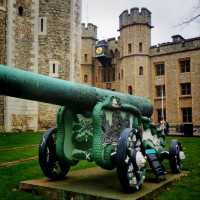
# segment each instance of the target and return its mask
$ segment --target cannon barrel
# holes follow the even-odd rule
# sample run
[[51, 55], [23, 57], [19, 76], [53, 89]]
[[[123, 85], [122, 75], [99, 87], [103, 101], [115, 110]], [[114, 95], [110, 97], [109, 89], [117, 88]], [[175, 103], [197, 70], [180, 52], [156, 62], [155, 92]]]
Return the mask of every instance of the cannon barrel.
[[139, 109], [143, 116], [150, 117], [153, 112], [153, 108], [151, 103], [147, 98], [130, 95], [125, 94], [108, 90], [101, 89], [90, 86], [85, 85], [59, 79], [53, 78], [35, 73], [21, 70], [16, 68], [3, 65], [0, 65], [0, 95], [5, 95], [13, 97], [25, 99], [32, 100], [59, 105], [67, 106], [73, 109], [74, 108], [85, 110], [91, 110], [98, 101], [104, 97], [109, 96], [114, 96], [120, 99], [124, 103], [131, 104]]

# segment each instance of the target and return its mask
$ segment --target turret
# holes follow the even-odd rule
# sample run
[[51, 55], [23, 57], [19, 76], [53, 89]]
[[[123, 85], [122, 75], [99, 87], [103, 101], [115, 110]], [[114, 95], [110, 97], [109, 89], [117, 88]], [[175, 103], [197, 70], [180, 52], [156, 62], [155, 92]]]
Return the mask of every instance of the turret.
[[132, 8], [130, 11], [126, 10], [119, 16], [120, 45], [121, 51], [121, 91], [123, 91], [132, 94], [136, 94], [141, 96], [145, 96], [150, 97], [149, 88], [149, 79], [150, 67], [149, 51], [151, 43], [151, 27], [152, 29], [151, 20], [151, 13], [148, 9], [144, 8], [141, 9], [137, 8]]
[[97, 26], [91, 23], [85, 24], [86, 23], [82, 23], [82, 38], [94, 39], [95, 41], [97, 38]]
[[93, 72], [94, 66], [94, 59], [93, 59], [95, 56], [95, 47], [97, 39], [97, 26], [91, 23], [85, 24], [86, 23], [82, 23], [82, 39], [81, 58], [81, 82], [91, 85], [94, 85], [94, 70]]
[[136, 7], [132, 8], [130, 11], [126, 10], [120, 15], [119, 20], [120, 18], [119, 28], [121, 29], [127, 26], [136, 25], [140, 24], [147, 25], [150, 27], [151, 27], [151, 12], [146, 8], [142, 8], [141, 11]]

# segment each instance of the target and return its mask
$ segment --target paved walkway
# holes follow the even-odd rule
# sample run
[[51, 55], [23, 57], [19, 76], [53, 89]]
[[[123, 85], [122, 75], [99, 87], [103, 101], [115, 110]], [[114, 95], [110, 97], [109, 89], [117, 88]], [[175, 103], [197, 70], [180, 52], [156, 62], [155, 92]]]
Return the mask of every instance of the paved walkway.
[[83, 199], [87, 200], [91, 199], [102, 200], [124, 200], [155, 199], [154, 197], [158, 195], [160, 191], [168, 185], [173, 183], [181, 177], [187, 175], [187, 172], [183, 172], [175, 175], [171, 174], [166, 174], [166, 180], [159, 182], [161, 183], [150, 182], [146, 180], [141, 190], [132, 194], [125, 194], [122, 190], [118, 179], [115, 171], [104, 170], [98, 167], [94, 168], [90, 168], [77, 171], [72, 171], [67, 175], [66, 179], [59, 181], [51, 181], [45, 178], [45, 179], [25, 181], [21, 182], [20, 189], [29, 192], [34, 192], [34, 193], [46, 196], [50, 199], [54, 200], [73, 199]]

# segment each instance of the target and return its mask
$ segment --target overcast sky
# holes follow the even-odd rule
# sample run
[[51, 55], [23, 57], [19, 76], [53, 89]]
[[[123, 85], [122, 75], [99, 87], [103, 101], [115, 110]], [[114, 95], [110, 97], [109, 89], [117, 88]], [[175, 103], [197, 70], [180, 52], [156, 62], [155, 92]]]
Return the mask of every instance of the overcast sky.
[[186, 38], [188, 38], [200, 36], [200, 19], [198, 22], [194, 22], [189, 25], [185, 26], [176, 26], [184, 20], [191, 16], [196, 12], [198, 12], [196, 8], [198, 0], [82, 0], [83, 4], [82, 17], [82, 21], [86, 23], [92, 23], [98, 26], [98, 39], [105, 39], [113, 37], [116, 37], [120, 34], [117, 32], [119, 20], [119, 16], [121, 12], [127, 9], [134, 7], [145, 7], [149, 9], [152, 13], [152, 24], [154, 27], [152, 30], [152, 44], [154, 44], [171, 41], [171, 35], [179, 34]]

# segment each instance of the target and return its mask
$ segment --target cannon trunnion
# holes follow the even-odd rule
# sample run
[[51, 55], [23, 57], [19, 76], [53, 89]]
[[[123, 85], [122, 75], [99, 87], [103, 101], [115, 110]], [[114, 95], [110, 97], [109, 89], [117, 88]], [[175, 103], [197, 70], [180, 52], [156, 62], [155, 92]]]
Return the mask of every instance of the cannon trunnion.
[[57, 115], [57, 127], [49, 129], [44, 135], [41, 141], [39, 149], [39, 162], [44, 175], [52, 179], [60, 179], [64, 177], [70, 169], [71, 166], [75, 165], [81, 160], [93, 161], [99, 166], [105, 169], [111, 170], [117, 168], [118, 177], [124, 191], [129, 192], [136, 191], [140, 189], [145, 179], [146, 166], [147, 161], [158, 179], [163, 178], [165, 174], [165, 169], [161, 163], [163, 159], [169, 159], [171, 168], [174, 173], [180, 172], [181, 166], [181, 161], [184, 157], [181, 144], [175, 140], [172, 141], [170, 151], [164, 151], [165, 141], [164, 132], [153, 124], [150, 119], [153, 111], [153, 107], [148, 99], [141, 97], [133, 96], [92, 87], [58, 79], [56, 79], [20, 70], [6, 66], [0, 65], [0, 94], [20, 98], [45, 102], [60, 105]]

